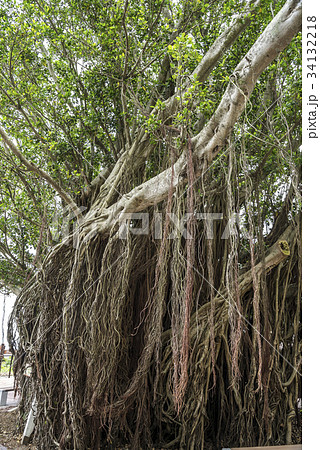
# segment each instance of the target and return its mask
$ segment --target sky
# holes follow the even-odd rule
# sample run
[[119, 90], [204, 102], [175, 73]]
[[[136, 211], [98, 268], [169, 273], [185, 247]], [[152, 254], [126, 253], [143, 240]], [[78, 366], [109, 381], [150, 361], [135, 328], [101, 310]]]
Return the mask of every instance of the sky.
[[[8, 348], [7, 335], [7, 329], [8, 319], [13, 307], [14, 302], [16, 297], [12, 294], [8, 295], [5, 296], [4, 294], [0, 293], [0, 337], [1, 343], [5, 342], [6, 348], [7, 350]], [[4, 315], [3, 312], [5, 312], [6, 313]], [[5, 311], [4, 310], [5, 307]]]

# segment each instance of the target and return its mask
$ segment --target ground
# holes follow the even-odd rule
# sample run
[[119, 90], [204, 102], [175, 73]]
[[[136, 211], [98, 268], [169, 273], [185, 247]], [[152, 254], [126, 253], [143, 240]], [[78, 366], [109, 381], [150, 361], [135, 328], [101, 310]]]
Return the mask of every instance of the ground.
[[[13, 391], [8, 393], [7, 406], [3, 407], [0, 407], [0, 450], [8, 449], [36, 449], [36, 446], [26, 446], [20, 444], [22, 436], [22, 433], [18, 429], [18, 411], [19, 395], [15, 396]], [[12, 376], [8, 378], [10, 364], [8, 359], [2, 363], [0, 378], [0, 388], [13, 388], [14, 380]]]
[[9, 449], [36, 449], [36, 447], [31, 445], [27, 446], [20, 444], [22, 435], [17, 429], [18, 417], [18, 412], [16, 408], [9, 406], [0, 410], [0, 450]]

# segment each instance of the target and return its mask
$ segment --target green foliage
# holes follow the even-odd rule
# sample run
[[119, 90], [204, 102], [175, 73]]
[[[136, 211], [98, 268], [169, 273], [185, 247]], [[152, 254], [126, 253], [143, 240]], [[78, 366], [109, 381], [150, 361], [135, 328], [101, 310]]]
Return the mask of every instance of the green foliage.
[[[0, 375], [2, 376], [7, 375], [8, 377], [10, 370], [10, 368], [11, 358], [4, 358], [2, 361], [1, 366], [1, 370]], [[12, 372], [11, 370], [11, 374], [12, 376]], [[13, 360], [12, 363], [13, 365]]]
[[[163, 147], [164, 125], [179, 130], [181, 134], [172, 139], [178, 153], [187, 133], [194, 136], [213, 114], [221, 99], [234, 69], [267, 24], [283, 5], [283, 0], [272, 6], [268, 0], [262, 0], [258, 10], [253, 10], [249, 27], [226, 52], [205, 82], [200, 83], [192, 77], [192, 73], [214, 41], [247, 3], [240, 0], [217, 1], [191, 0], [184, 2], [135, 0], [131, 1], [69, 0], [65, 1], [27, 0], [0, 0], [0, 124], [19, 147], [27, 159], [44, 170], [80, 205], [89, 205], [84, 193], [103, 168], [113, 168], [130, 137], [132, 141], [142, 126], [154, 148], [146, 165], [146, 174], [130, 182], [130, 187], [157, 174], [169, 164], [168, 149]], [[262, 74], [248, 105], [243, 121], [233, 133], [237, 141], [245, 126], [247, 150], [250, 156], [250, 166], [254, 167], [273, 148], [264, 168], [274, 188], [270, 195], [276, 197], [278, 173], [274, 169], [279, 157], [277, 147], [289, 144], [287, 134], [289, 127], [293, 159], [298, 164], [301, 156], [295, 145], [300, 139], [301, 90], [300, 69], [301, 36], [298, 36], [270, 67]], [[66, 205], [56, 206], [55, 193], [49, 185], [28, 172], [16, 158], [0, 146], [2, 158], [0, 200], [0, 242], [8, 249], [1, 251], [0, 279], [20, 282], [30, 269], [39, 245], [44, 256], [53, 243], [50, 225], [56, 210]], [[161, 113], [165, 108], [165, 100], [173, 94], [177, 95], [178, 111], [163, 122]], [[275, 97], [266, 95], [269, 88]], [[288, 164], [286, 176], [288, 181], [290, 169]], [[265, 115], [269, 116], [267, 130]]]

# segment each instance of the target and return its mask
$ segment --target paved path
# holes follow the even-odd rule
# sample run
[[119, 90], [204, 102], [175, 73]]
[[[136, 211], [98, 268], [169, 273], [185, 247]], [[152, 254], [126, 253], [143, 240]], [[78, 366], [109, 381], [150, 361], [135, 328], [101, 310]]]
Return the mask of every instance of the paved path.
[[[0, 407], [0, 410], [8, 407], [12, 407], [17, 406], [20, 400], [19, 396], [18, 395], [14, 396], [14, 391], [10, 391], [9, 393], [8, 391], [7, 401], [7, 405], [5, 406]], [[7, 376], [0, 376], [0, 389], [9, 388], [13, 388], [14, 386], [14, 378], [12, 375], [9, 379]]]
[[0, 389], [7, 388], [13, 388], [14, 382], [14, 378], [12, 375], [9, 379], [8, 376], [0, 376]]

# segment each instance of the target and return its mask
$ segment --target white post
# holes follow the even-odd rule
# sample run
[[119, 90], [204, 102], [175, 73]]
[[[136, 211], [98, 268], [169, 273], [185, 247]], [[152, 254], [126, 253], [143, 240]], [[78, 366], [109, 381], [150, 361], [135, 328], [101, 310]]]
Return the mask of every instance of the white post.
[[26, 425], [24, 431], [21, 443], [23, 445], [28, 445], [30, 438], [35, 426], [34, 421], [35, 416], [37, 411], [37, 403], [35, 398], [34, 398], [28, 417]]

